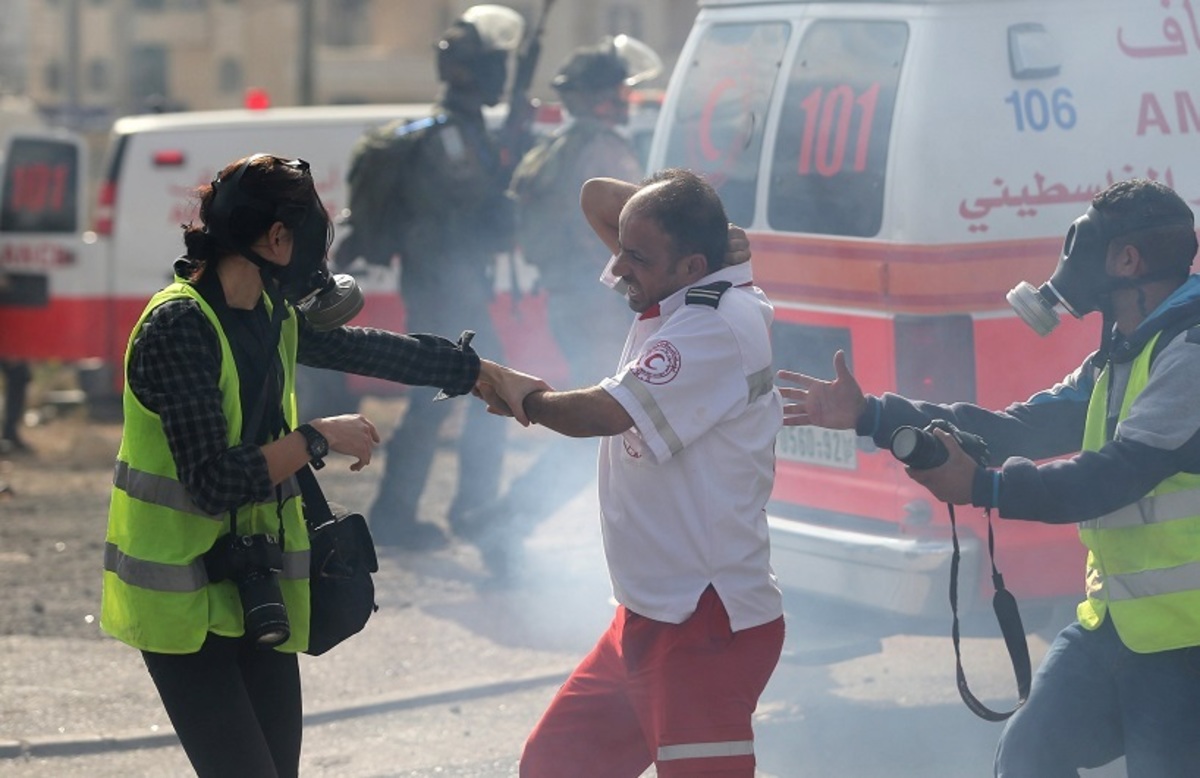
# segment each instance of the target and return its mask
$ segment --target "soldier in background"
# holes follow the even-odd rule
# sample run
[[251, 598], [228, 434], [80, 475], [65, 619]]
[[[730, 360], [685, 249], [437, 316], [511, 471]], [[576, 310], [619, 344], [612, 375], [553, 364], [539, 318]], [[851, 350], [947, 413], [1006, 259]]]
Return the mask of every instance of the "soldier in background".
[[[619, 129], [628, 122], [631, 88], [660, 74], [661, 59], [645, 44], [624, 34], [575, 50], [551, 81], [571, 119], [567, 125], [531, 149], [516, 167], [510, 189], [517, 206], [518, 242], [525, 260], [537, 268], [540, 287], [546, 291], [549, 327], [568, 364], [570, 386], [592, 385], [610, 372], [629, 326], [628, 317], [614, 302], [612, 293], [597, 280], [608, 257], [577, 205], [582, 184], [590, 178], [608, 177], [632, 181], [642, 178], [642, 167], [632, 145]], [[553, 441], [502, 498], [453, 518], [456, 534], [477, 541], [489, 570], [498, 577], [507, 576], [512, 555], [536, 525], [581, 491], [595, 476], [595, 442], [563, 437]]]
[[0, 359], [0, 367], [4, 380], [4, 415], [2, 429], [0, 433], [0, 455], [29, 452], [29, 447], [21, 436], [19, 431], [25, 414], [26, 404], [27, 388], [32, 378], [32, 373], [28, 362], [21, 360]]
[[[483, 353], [500, 353], [500, 345], [489, 314], [497, 252], [510, 250], [513, 240], [512, 206], [505, 194], [510, 172], [502, 163], [498, 147], [485, 126], [482, 108], [499, 103], [507, 79], [508, 59], [521, 40], [524, 24], [520, 14], [499, 5], [469, 7], [445, 32], [436, 45], [437, 70], [445, 89], [431, 117], [394, 128], [400, 164], [390, 204], [401, 260], [400, 292], [406, 311], [406, 329], [412, 332], [476, 332], [472, 346]], [[440, 430], [452, 407], [447, 403], [433, 402], [434, 390], [412, 389], [406, 411], [386, 448], [385, 471], [369, 517], [376, 543], [420, 550], [445, 546], [447, 537], [435, 523], [417, 521], [417, 506], [428, 477]], [[457, 493], [450, 507], [450, 517], [496, 498], [505, 442], [505, 421], [488, 415], [482, 404], [471, 404], [458, 446], [459, 475]]]
[[[32, 373], [29, 363], [24, 360], [0, 357], [0, 373], [3, 377], [4, 390], [3, 395], [3, 420], [0, 426], [0, 455], [9, 455], [29, 452], [29, 447], [21, 436], [20, 431], [26, 409], [27, 388], [32, 379]], [[0, 292], [6, 290], [10, 282], [8, 276], [0, 268]], [[4, 484], [0, 481], [0, 493], [4, 492]]]

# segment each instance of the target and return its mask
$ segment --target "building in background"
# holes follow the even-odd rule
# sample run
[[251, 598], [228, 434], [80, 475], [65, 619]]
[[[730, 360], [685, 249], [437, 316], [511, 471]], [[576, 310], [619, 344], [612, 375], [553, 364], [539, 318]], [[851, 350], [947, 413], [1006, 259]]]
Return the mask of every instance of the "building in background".
[[87, 130], [106, 129], [117, 116], [152, 111], [240, 107], [248, 87], [257, 87], [284, 104], [295, 102], [300, 41], [301, 4], [295, 0], [29, 0], [29, 31], [28, 92], [53, 122]]
[[0, 95], [24, 94], [27, 85], [28, 45], [27, 32], [29, 28], [28, 15], [31, 0], [0, 0], [0, 17], [3, 21], [0, 25]]
[[[0, 38], [0, 85], [17, 78], [50, 121], [84, 130], [103, 131], [117, 116], [151, 111], [217, 109], [243, 106], [249, 93], [273, 105], [328, 104], [432, 101], [437, 92], [432, 44], [451, 21], [472, 3], [467, 0], [0, 0], [5, 13], [5, 35]], [[556, 0], [547, 21], [541, 62], [534, 80], [534, 96], [552, 98], [548, 83], [557, 65], [575, 48], [608, 33], [626, 32], [649, 43], [663, 57], [668, 73], [696, 14], [696, 0], [658, 0], [652, 4], [624, 0]], [[542, 8], [541, 0], [514, 0], [508, 4], [533, 23]], [[25, 57], [23, 71], [4, 57], [12, 50]], [[9, 15], [10, 5], [23, 11]]]

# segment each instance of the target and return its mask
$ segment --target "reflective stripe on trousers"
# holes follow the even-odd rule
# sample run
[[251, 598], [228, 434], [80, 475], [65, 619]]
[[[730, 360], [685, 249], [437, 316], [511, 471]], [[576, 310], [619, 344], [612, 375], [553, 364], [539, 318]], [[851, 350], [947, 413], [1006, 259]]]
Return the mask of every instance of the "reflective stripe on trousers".
[[659, 746], [657, 757], [658, 762], [686, 759], [743, 756], [754, 756], [754, 744], [752, 740], [720, 742], [679, 744]]

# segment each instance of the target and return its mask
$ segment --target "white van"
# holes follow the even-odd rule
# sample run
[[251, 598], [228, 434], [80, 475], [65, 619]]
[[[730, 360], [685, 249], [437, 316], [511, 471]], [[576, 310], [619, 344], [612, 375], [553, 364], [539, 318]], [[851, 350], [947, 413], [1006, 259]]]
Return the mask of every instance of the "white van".
[[[1003, 407], [1059, 380], [1099, 343], [1099, 321], [1069, 322], [1041, 340], [1010, 311], [1004, 295], [1020, 281], [1043, 283], [1055, 267], [1067, 226], [1086, 209], [1093, 194], [1115, 180], [1138, 176], [1160, 179], [1200, 206], [1200, 20], [1191, 4], [1151, 0], [939, 0], [880, 2], [700, 0], [701, 8], [671, 79], [649, 156], [649, 168], [687, 167], [702, 173], [717, 186], [733, 221], [749, 229], [756, 279], [777, 305], [773, 334], [777, 366], [832, 378], [832, 354], [842, 348], [865, 391]], [[873, 623], [898, 616], [902, 630], [946, 629], [946, 589], [952, 552], [946, 508], [907, 478], [889, 453], [850, 433], [789, 427], [779, 436], [777, 481], [770, 509], [774, 568], [795, 602], [826, 598], [843, 611], [864, 607]], [[1073, 527], [1002, 521], [996, 525], [998, 562], [1031, 627], [1055, 605], [1079, 599], [1084, 555]], [[959, 606], [967, 612], [987, 612], [992, 592], [983, 516], [965, 508], [959, 515], [963, 549]]]
[[[318, 193], [334, 218], [347, 206], [345, 178], [352, 146], [367, 129], [397, 119], [414, 120], [429, 115], [430, 104], [399, 105], [337, 106], [153, 114], [121, 118], [114, 124], [96, 200], [91, 231], [75, 216], [73, 237], [87, 261], [40, 261], [33, 274], [43, 290], [46, 304], [40, 310], [10, 308], [0, 298], [0, 315], [14, 324], [32, 357], [88, 361], [80, 377], [94, 405], [119, 395], [122, 363], [128, 334], [149, 296], [171, 280], [172, 262], [183, 250], [181, 225], [196, 218], [198, 202], [193, 193], [232, 160], [260, 151], [309, 161]], [[497, 297], [492, 313], [504, 339], [507, 360], [533, 371], [562, 372], [561, 360], [546, 329], [540, 296], [523, 296], [514, 302], [512, 288], [529, 288], [528, 271], [517, 265], [497, 273]], [[353, 268], [368, 301], [355, 323], [403, 331], [403, 313], [397, 292], [398, 268], [361, 265]], [[311, 370], [304, 373], [309, 410], [347, 409], [362, 392], [395, 393], [395, 384]], [[83, 204], [86, 163], [76, 156], [71, 181], [72, 204]], [[504, 114], [492, 112], [487, 118], [498, 125]]]

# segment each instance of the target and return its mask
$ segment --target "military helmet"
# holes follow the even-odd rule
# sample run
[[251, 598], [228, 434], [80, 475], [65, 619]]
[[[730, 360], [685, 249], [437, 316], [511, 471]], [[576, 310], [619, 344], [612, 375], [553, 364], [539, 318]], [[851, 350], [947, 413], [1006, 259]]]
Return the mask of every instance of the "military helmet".
[[661, 72], [662, 64], [656, 53], [646, 44], [627, 35], [607, 36], [597, 45], [578, 48], [564, 63], [551, 83], [557, 91], [594, 92], [615, 88], [621, 85], [632, 86], [655, 77]]
[[498, 100], [507, 76], [507, 61], [510, 54], [520, 44], [524, 31], [524, 21], [520, 14], [505, 6], [486, 4], [470, 7], [444, 32], [436, 44], [438, 79], [459, 88], [477, 87], [487, 96], [486, 103], [491, 104]]
[[443, 33], [436, 45], [440, 57], [461, 62], [465, 62], [492, 52], [513, 52], [520, 43], [524, 30], [524, 21], [521, 15], [508, 7], [490, 4], [471, 6]]

